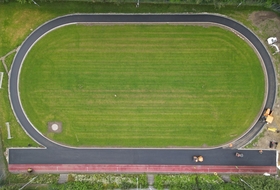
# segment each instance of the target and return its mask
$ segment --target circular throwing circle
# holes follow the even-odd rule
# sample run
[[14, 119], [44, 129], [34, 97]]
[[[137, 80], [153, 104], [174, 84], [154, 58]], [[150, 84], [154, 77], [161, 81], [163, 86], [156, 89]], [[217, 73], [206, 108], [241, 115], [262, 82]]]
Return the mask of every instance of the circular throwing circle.
[[57, 124], [52, 124], [51, 128], [52, 128], [53, 131], [57, 131], [59, 127], [58, 126]]

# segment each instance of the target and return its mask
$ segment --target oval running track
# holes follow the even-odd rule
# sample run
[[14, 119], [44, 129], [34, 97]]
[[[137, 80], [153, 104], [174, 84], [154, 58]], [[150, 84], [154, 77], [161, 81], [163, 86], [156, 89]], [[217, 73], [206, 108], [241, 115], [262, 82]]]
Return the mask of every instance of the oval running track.
[[[263, 61], [267, 80], [266, 88], [267, 94], [264, 107], [272, 108], [274, 104], [276, 93], [276, 80], [274, 67], [270, 57], [266, 49], [259, 39], [251, 31], [241, 24], [231, 19], [220, 15], [205, 14], [116, 14], [78, 14], [74, 15], [68, 15], [54, 19], [42, 25], [37, 29], [23, 42], [14, 59], [10, 73], [9, 84], [9, 94], [12, 107], [18, 121], [23, 128], [31, 137], [45, 148], [11, 148], [8, 155], [9, 169], [12, 172], [26, 172], [27, 168], [32, 168], [38, 172], [55, 172], [59, 173], [72, 172], [169, 172], [181, 173], [192, 172], [197, 172], [210, 173], [214, 172], [231, 173], [264, 173], [262, 172], [276, 173], [276, 165], [277, 155], [275, 150], [267, 150], [260, 154], [255, 150], [238, 150], [245, 155], [241, 159], [235, 157], [236, 147], [229, 149], [220, 148], [206, 149], [137, 149], [115, 148], [74, 148], [62, 146], [53, 142], [46, 138], [32, 126], [25, 114], [20, 102], [19, 89], [19, 77], [22, 64], [28, 52], [39, 39], [48, 32], [62, 26], [71, 24], [82, 23], [107, 22], [124, 23], [174, 23], [178, 22], [183, 23], [209, 23], [221, 25], [241, 34], [254, 46]], [[263, 127], [264, 123], [258, 120], [250, 130], [235, 142], [241, 147], [258, 134]], [[204, 161], [198, 165], [194, 164], [192, 160], [192, 155], [204, 155]]]

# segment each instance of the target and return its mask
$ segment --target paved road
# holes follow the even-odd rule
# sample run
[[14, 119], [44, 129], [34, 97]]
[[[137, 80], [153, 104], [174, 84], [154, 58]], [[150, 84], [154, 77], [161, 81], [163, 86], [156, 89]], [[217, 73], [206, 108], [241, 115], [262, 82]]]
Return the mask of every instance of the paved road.
[[[159, 22], [163, 23], [180, 22], [201, 22], [214, 23], [229, 27], [237, 31], [247, 38], [253, 45], [257, 49], [265, 64], [268, 85], [267, 86], [268, 95], [265, 101], [265, 107], [273, 107], [276, 94], [276, 81], [274, 68], [269, 55], [265, 48], [258, 38], [249, 30], [245, 27], [237, 22], [222, 16], [205, 14], [149, 15], [125, 15], [115, 14], [106, 15], [99, 14], [95, 15], [71, 15], [58, 18], [51, 21], [43, 25], [33, 32], [23, 43], [15, 58], [10, 75], [9, 88], [11, 103], [15, 114], [19, 122], [27, 133], [39, 143], [48, 148], [44, 149], [10, 149], [9, 154], [9, 163], [12, 164], [142, 164], [191, 165], [193, 164], [191, 157], [194, 155], [204, 155], [205, 160], [201, 165], [212, 165], [259, 166], [276, 166], [276, 151], [264, 151], [263, 156], [256, 151], [243, 150], [245, 157], [241, 159], [236, 158], [234, 154], [237, 150], [219, 148], [206, 150], [182, 149], [178, 149], [174, 150], [170, 149], [77, 149], [62, 147], [50, 141], [41, 135], [32, 125], [27, 119], [21, 106], [18, 89], [19, 76], [21, 65], [28, 51], [37, 40], [49, 31], [63, 25], [72, 24], [82, 22], [124, 22], [128, 23], [139, 22]], [[260, 131], [264, 123], [257, 122], [252, 131], [243, 137], [248, 140]], [[238, 143], [245, 143], [242, 139]]]
[[15, 149], [10, 149], [10, 164], [44, 164], [48, 163], [55, 164], [124, 164], [141, 164], [164, 165], [193, 165], [192, 156], [195, 155], [204, 155], [204, 162], [200, 163], [200, 165], [223, 165], [246, 166], [252, 166], [256, 165], [267, 166], [276, 166], [275, 151], [265, 151], [261, 156], [257, 150], [251, 151], [238, 151], [244, 153], [244, 158], [239, 158], [235, 157], [236, 150], [222, 149], [223, 148], [207, 150], [191, 150], [153, 149], [94, 149], [90, 150], [86, 149], [51, 148], [45, 150]]

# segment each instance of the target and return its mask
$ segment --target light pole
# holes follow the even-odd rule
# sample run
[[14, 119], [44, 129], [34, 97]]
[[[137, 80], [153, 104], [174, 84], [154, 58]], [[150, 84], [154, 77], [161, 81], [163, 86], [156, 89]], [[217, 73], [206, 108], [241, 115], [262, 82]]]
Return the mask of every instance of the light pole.
[[249, 184], [242, 179], [241, 178], [239, 179], [249, 187], [254, 190]]
[[138, 176], [137, 178], [137, 190], [138, 190]]
[[6, 122], [7, 131], [8, 135], [7, 139], [11, 139], [12, 137], [11, 136], [10, 129], [9, 122]]
[[33, 178], [27, 183], [18, 190], [22, 190], [24, 188], [34, 180], [39, 176], [37, 176]]
[[31, 1], [36, 5], [40, 7], [34, 0]]

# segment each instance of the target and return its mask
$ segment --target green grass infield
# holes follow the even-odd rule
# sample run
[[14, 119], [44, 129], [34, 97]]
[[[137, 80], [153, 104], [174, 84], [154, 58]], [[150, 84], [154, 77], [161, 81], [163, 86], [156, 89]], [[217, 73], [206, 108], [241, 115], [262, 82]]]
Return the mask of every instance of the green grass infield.
[[[261, 64], [253, 50], [247, 43], [230, 31], [217, 27], [174, 25], [95, 25], [91, 26], [79, 25], [72, 25], [63, 27], [51, 32], [41, 39], [37, 43], [30, 51], [22, 67], [20, 79], [20, 96], [25, 111], [32, 123], [46, 136], [58, 142], [74, 146], [147, 147], [167, 147], [214, 146], [229, 142], [242, 134], [250, 127], [261, 107], [264, 97], [265, 82]], [[62, 122], [62, 133], [54, 133], [48, 130], [47, 122], [56, 121]]]

